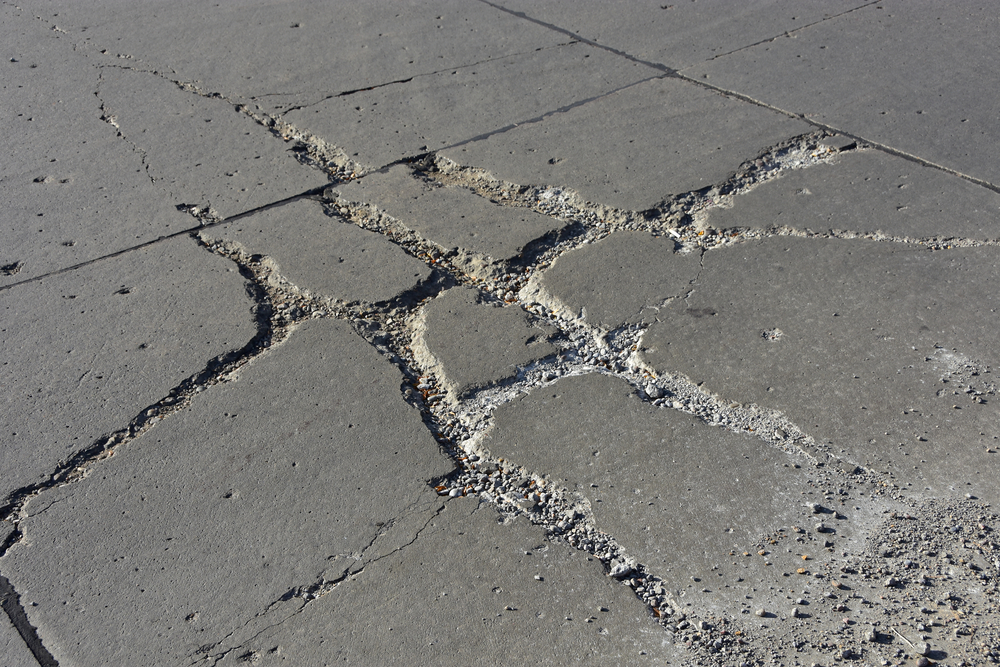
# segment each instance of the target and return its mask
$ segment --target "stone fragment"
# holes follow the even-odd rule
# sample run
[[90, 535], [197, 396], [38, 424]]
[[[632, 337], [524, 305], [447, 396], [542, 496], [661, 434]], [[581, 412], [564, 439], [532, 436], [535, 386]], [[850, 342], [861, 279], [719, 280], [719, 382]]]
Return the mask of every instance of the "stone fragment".
[[656, 78], [544, 118], [542, 122], [524, 124], [503, 133], [497, 133], [458, 146], [442, 149], [441, 154], [460, 164], [484, 168], [500, 179], [522, 184], [544, 184], [576, 190], [586, 201], [637, 211], [649, 209], [668, 197], [722, 183], [737, 171], [739, 166], [779, 142], [812, 131], [809, 125], [774, 112], [736, 100], [674, 78]]
[[204, 238], [219, 238], [237, 242], [252, 254], [262, 254], [274, 260], [281, 275], [297, 286], [313, 294], [349, 301], [382, 302], [418, 285], [430, 276], [432, 270], [381, 235], [363, 229], [339, 217], [326, 215], [321, 204], [307, 200], [299, 200], [283, 206], [263, 211], [202, 232]]
[[499, 206], [463, 188], [431, 184], [421, 179], [403, 165], [396, 165], [384, 173], [377, 172], [335, 188], [340, 197], [351, 202], [364, 202], [374, 205], [426, 239], [447, 249], [456, 248], [483, 254], [496, 259], [507, 259], [517, 256], [528, 243], [564, 226], [560, 221], [525, 209]]
[[16, 489], [48, 480], [59, 464], [91, 446], [98, 439], [125, 427], [145, 409], [162, 399], [185, 379], [205, 369], [211, 360], [242, 349], [257, 334], [245, 283], [233, 263], [200, 249], [190, 238], [180, 237], [134, 252], [0, 292], [0, 384], [8, 388], [0, 398], [0, 502]]
[[523, 309], [517, 306], [499, 307], [482, 301], [477, 289], [453, 288], [425, 305], [423, 331], [416, 341], [415, 352], [425, 365], [438, 369], [448, 390], [459, 397], [474, 389], [493, 384], [515, 375], [517, 368], [557, 352], [557, 348], [547, 341], [547, 330], [533, 324]]
[[[429, 483], [453, 468], [421, 421], [420, 414], [401, 399], [401, 375], [343, 322], [313, 320], [300, 325], [286, 342], [241, 371], [238, 381], [214, 386], [197, 397], [189, 408], [169, 418], [79, 482], [44, 493], [29, 504], [20, 526], [26, 538], [0, 559], [0, 570], [14, 582], [30, 618], [61, 664], [176, 664], [225, 653], [224, 640], [236, 645], [278, 621], [271, 607], [296, 607], [327, 592], [338, 580], [413, 541], [441, 505]], [[398, 590], [387, 594], [395, 601], [401, 597]], [[358, 606], [346, 618], [357, 619]]]

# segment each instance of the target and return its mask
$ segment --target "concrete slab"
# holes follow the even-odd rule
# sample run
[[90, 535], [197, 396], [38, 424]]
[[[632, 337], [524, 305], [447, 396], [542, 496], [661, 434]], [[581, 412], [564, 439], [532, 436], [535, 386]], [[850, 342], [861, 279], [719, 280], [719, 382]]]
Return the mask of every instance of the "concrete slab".
[[0, 285], [9, 284], [101, 256], [191, 226], [190, 216], [180, 212], [146, 176], [141, 157], [116, 136], [117, 130], [101, 119], [100, 103], [94, 95], [99, 83], [99, 71], [73, 53], [72, 45], [38, 22], [18, 18], [15, 9], [5, 5], [0, 11], [0, 27], [4, 35], [2, 91], [5, 111], [0, 120], [0, 130], [4, 137], [4, 159], [0, 165]]
[[205, 238], [220, 238], [238, 243], [249, 253], [266, 255], [275, 262], [281, 275], [300, 288], [314, 294], [351, 301], [380, 302], [387, 300], [427, 279], [432, 272], [423, 262], [409, 255], [380, 235], [364, 230], [340, 218], [328, 216], [320, 203], [309, 200], [299, 200], [201, 232]]
[[[613, 234], [596, 243], [583, 246], [558, 258], [542, 277], [541, 283], [545, 290], [574, 314], [580, 314], [591, 324], [609, 331], [627, 323], [647, 323], [654, 320], [662, 307], [673, 300], [685, 298], [699, 274], [701, 259], [699, 253], [674, 253], [674, 240], [662, 237], [656, 238], [645, 232], [622, 232]], [[593, 271], [594, 266], [601, 266], [601, 271]]]
[[[482, 442], [493, 454], [548, 476], [588, 499], [597, 528], [615, 537], [630, 555], [666, 581], [670, 589], [687, 590], [693, 575], [715, 589], [718, 567], [737, 553], [752, 550], [760, 536], [793, 525], [813, 527], [806, 501], [815, 500], [813, 481], [817, 473], [803, 456], [794, 456], [760, 441], [756, 437], [706, 425], [694, 416], [655, 407], [639, 399], [625, 381], [596, 374], [567, 378], [497, 409], [495, 429]], [[767, 582], [781, 574], [764, 572], [764, 560], [757, 559], [743, 576]], [[702, 605], [713, 599], [738, 615], [740, 600], [726, 600], [720, 595], [696, 595]], [[849, 521], [836, 521], [840, 540], [852, 532]], [[808, 533], [814, 552], [821, 552], [824, 536]]]
[[38, 663], [19, 634], [5, 614], [0, 614], [0, 654], [3, 658], [4, 665], [11, 667], [38, 667]]
[[175, 205], [185, 204], [211, 209], [222, 218], [255, 208], [325, 184], [328, 179], [321, 172], [299, 163], [282, 142], [275, 139], [268, 130], [235, 109], [232, 104], [220, 99], [209, 99], [181, 89], [170, 81], [149, 73], [103, 68], [98, 93], [105, 115], [112, 119], [125, 141], [133, 145], [140, 155], [149, 178], [164, 189]]
[[519, 664], [656, 665], [681, 656], [677, 648], [664, 642], [663, 631], [654, 624], [644, 605], [625, 587], [604, 575], [600, 563], [583, 553], [546, 541], [541, 531], [522, 518], [504, 526], [492, 508], [478, 506], [474, 499], [455, 499], [431, 521], [412, 544], [376, 562], [289, 621], [268, 631], [232, 652], [219, 665], [238, 665], [242, 659], [259, 665], [358, 663], [368, 664], [501, 665]]
[[1000, 87], [993, 45], [1000, 26], [1000, 18], [986, 6], [961, 5], [942, 12], [938, 3], [893, 1], [877, 3], [792, 34], [683, 70], [692, 77], [707, 77], [709, 82], [828, 125], [995, 184], [1000, 183], [1000, 170], [992, 150], [999, 140], [996, 119], [1000, 109], [996, 96], [982, 93]]
[[257, 333], [245, 284], [232, 263], [199, 249], [189, 237], [179, 237], [120, 257], [0, 292], [2, 351], [0, 382], [9, 389], [0, 396], [0, 447], [0, 500], [20, 487], [41, 482], [55, 471], [57, 464], [111, 432], [126, 427], [142, 410], [163, 398], [184, 379], [205, 368], [212, 358], [245, 346]]
[[686, 67], [799, 29], [866, 3], [855, 1], [824, 2], [820, 0], [767, 0], [735, 4], [721, 0], [666, 4], [659, 0], [645, 0], [624, 4], [589, 0], [574, 3], [574, 11], [569, 12], [557, 3], [539, 3], [528, 0], [501, 0], [495, 4], [524, 14], [528, 17], [566, 29], [585, 38], [645, 60], [676, 68]]
[[839, 156], [836, 163], [822, 164], [808, 169], [785, 172], [782, 176], [734, 199], [732, 207], [711, 209], [705, 219], [708, 224], [718, 228], [741, 227], [785, 227], [822, 233], [836, 230], [908, 239], [953, 238], [983, 240], [1000, 238], [1000, 194], [944, 172], [876, 151], [852, 152]]
[[72, 41], [94, 58], [115, 64], [120, 56], [139, 68], [166, 71], [216, 92], [256, 101], [269, 111], [278, 113], [295, 104], [308, 104], [336, 95], [551, 46], [569, 41], [566, 36], [530, 24], [481, 3], [462, 3], [440, 0], [410, 4], [331, 4], [322, 0], [309, 0], [288, 4], [245, 2], [208, 7], [196, 0], [184, 0], [151, 8], [117, 0], [102, 0], [83, 7], [71, 0], [51, 2], [29, 2], [23, 5], [47, 24], [57, 24], [67, 41]]
[[[918, 247], [875, 242], [773, 237], [704, 253], [704, 268], [689, 298], [668, 305], [643, 339], [646, 360], [661, 371], [679, 372], [728, 400], [778, 409], [818, 442], [830, 444], [839, 455], [892, 476], [895, 483], [921, 495], [959, 497], [969, 493], [994, 503], [1000, 501], [1000, 466], [995, 425], [999, 416], [995, 376], [998, 365], [995, 333], [1000, 324], [996, 248], [971, 248], [932, 252]], [[691, 317], [709, 311], [710, 317]]]
[[517, 124], [528, 123], [566, 107], [658, 74], [657, 70], [618, 58], [579, 42], [483, 62], [468, 68], [453, 68], [398, 84], [359, 91], [347, 97], [333, 97], [302, 108], [285, 111], [283, 118], [297, 127], [309, 131], [349, 150], [360, 162], [379, 167], [400, 159], [442, 149], [484, 135], [507, 130]]
[[456, 147], [442, 150], [441, 154], [460, 164], [484, 168], [499, 178], [521, 184], [545, 184], [571, 188], [591, 202], [632, 210], [646, 210], [671, 195], [681, 194], [720, 183], [734, 173], [741, 163], [762, 153], [765, 149], [784, 140], [811, 131], [807, 124], [762, 108], [735, 100], [676, 79], [656, 79], [619, 91], [589, 103], [552, 115], [541, 122], [527, 124]]
[[363, 178], [337, 187], [336, 194], [347, 201], [371, 203], [423, 237], [447, 249], [458, 248], [500, 259], [508, 259], [520, 254], [526, 244], [562, 227], [565, 223], [529, 210], [498, 206], [464, 188], [434, 184], [415, 177], [410, 168], [398, 164], [386, 172], [368, 174]]
[[26, 541], [7, 552], [0, 565], [16, 587], [46, 646], [61, 663], [82, 665], [178, 663], [218, 654], [220, 641], [257, 632], [276, 621], [268, 609], [282, 600], [301, 603], [343, 576], [410, 543], [440, 503], [427, 481], [452, 469], [415, 411], [401, 400], [401, 376], [343, 322], [311, 321], [301, 325], [283, 345], [244, 369], [236, 382], [217, 385], [78, 483], [54, 490], [29, 505], [21, 527]]
[[557, 348], [546, 339], [555, 332], [554, 328], [534, 324], [519, 306], [499, 307], [482, 301], [480, 292], [474, 289], [453, 288], [424, 306], [423, 324], [418, 330], [418, 338], [414, 350], [424, 367], [438, 369], [445, 388], [457, 396], [465, 395], [472, 390], [497, 383], [516, 374], [517, 368], [557, 352]]

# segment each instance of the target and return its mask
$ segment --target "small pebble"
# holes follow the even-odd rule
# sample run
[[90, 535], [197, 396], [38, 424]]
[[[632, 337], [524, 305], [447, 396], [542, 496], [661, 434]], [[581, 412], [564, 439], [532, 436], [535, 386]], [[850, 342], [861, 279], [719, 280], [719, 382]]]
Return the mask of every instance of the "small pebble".
[[765, 617], [766, 615], [766, 611], [762, 608], [755, 610], [755, 615], [759, 617]]

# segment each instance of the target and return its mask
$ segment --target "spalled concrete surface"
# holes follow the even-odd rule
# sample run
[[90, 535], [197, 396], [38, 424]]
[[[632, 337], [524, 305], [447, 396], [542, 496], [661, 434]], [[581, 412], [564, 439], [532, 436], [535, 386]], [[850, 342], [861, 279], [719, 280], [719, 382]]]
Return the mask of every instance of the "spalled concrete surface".
[[136, 251], [108, 261], [0, 292], [3, 346], [0, 373], [4, 387], [0, 423], [4, 453], [0, 475], [0, 497], [5, 503], [14, 490], [46, 481], [66, 461], [123, 428], [192, 375], [197, 375], [214, 359], [246, 346], [257, 332], [247, 284], [231, 263], [200, 251], [191, 239], [180, 237], [153, 248]]
[[1000, 663], [1000, 458], [996, 392], [1000, 184], [992, 158], [998, 101], [994, 52], [1000, 26], [989, 8], [918, 1], [530, 3], [514, 0], [357, 3], [243, 1], [234, 3], [26, 0], [1, 7], [4, 160], [0, 161], [0, 550], [0, 664], [470, 664], [968, 667]]
[[745, 161], [754, 159], [768, 147], [810, 130], [806, 124], [674, 79], [657, 78], [610, 94], [592, 103], [563, 110], [544, 123], [530, 123], [453, 148], [445, 148], [441, 154], [459, 163], [481, 166], [497, 177], [514, 182], [568, 187], [589, 201], [631, 210], [649, 209], [672, 195], [678, 195], [722, 182]]
[[397, 165], [382, 173], [373, 173], [360, 180], [346, 184], [330, 192], [349, 202], [370, 203], [444, 249], [464, 249], [498, 259], [509, 259], [521, 253], [527, 244], [557, 230], [562, 226], [558, 220], [529, 210], [498, 207], [464, 188], [445, 186], [417, 179], [405, 166]]

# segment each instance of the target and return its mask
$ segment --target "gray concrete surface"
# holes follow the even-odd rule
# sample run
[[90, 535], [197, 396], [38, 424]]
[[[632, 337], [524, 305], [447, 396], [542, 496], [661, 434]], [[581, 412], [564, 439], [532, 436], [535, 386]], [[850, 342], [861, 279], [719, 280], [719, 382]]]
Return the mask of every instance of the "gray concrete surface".
[[4, 602], [0, 665], [355, 664], [991, 665], [1000, 662], [1000, 514], [996, 361], [999, 182], [995, 160], [997, 19], [989, 6], [919, 2], [521, 2], [328, 3], [324, 2], [145, 3], [24, 0], [1, 7], [4, 160], [0, 164], [0, 573]]
[[464, 188], [443, 186], [418, 180], [406, 166], [398, 165], [383, 173], [373, 173], [363, 179], [345, 184], [330, 192], [347, 201], [373, 205], [444, 249], [462, 249], [500, 260], [510, 259], [521, 253], [527, 244], [561, 228], [558, 220], [531, 211], [497, 207]]
[[23, 639], [13, 626], [5, 614], [0, 620], [0, 654], [4, 657], [5, 665], [12, 667], [34, 667], [38, 664], [34, 657], [28, 649]]
[[244, 253], [269, 257], [278, 272], [301, 289], [346, 301], [380, 302], [388, 300], [428, 279], [432, 273], [425, 264], [410, 256], [381, 236], [361, 229], [339, 217], [327, 215], [322, 205], [314, 201], [299, 200], [203, 231], [202, 237], [211, 241], [226, 241], [238, 244]]
[[553, 327], [532, 322], [520, 308], [500, 307], [485, 301], [483, 294], [474, 289], [457, 288], [445, 292], [424, 308], [424, 324], [418, 328], [415, 340], [417, 358], [428, 368], [435, 368], [445, 380], [445, 387], [458, 397], [478, 388], [489, 386], [517, 374], [517, 370], [539, 359], [556, 353], [557, 349], [547, 339], [558, 331]]

